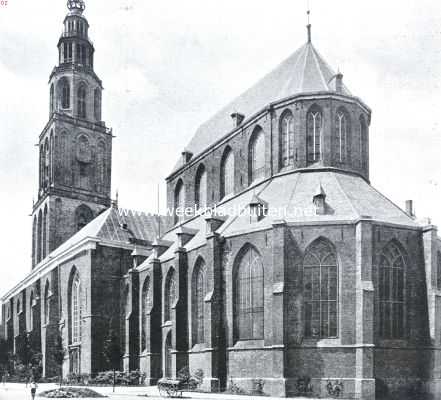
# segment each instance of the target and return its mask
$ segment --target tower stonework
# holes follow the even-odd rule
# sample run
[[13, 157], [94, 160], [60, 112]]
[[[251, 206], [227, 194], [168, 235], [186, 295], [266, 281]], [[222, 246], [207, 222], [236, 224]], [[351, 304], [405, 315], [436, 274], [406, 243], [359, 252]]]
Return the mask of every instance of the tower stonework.
[[38, 199], [33, 208], [33, 242], [32, 262], [33, 268], [56, 248], [89, 222], [106, 208], [110, 206], [112, 131], [106, 127], [101, 115], [102, 107], [102, 83], [94, 71], [94, 47], [88, 36], [89, 24], [83, 14], [85, 6], [83, 0], [69, 0], [68, 5], [69, 11], [64, 20], [64, 29], [58, 42], [59, 62], [49, 76], [49, 120], [39, 137], [39, 174]]

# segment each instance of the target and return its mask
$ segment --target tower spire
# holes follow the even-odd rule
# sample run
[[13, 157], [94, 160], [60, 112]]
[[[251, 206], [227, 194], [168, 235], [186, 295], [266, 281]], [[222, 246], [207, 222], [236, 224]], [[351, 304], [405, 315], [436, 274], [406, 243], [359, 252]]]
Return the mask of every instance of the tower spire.
[[310, 11], [309, 0], [308, 0], [307, 5], [307, 42], [310, 43], [311, 43], [311, 30], [310, 15]]

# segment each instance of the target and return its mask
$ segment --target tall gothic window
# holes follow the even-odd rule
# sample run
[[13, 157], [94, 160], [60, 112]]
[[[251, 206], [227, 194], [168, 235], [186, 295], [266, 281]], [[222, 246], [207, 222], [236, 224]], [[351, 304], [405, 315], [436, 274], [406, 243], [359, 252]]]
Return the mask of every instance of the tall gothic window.
[[264, 274], [262, 262], [260, 256], [254, 248], [250, 247], [245, 252], [240, 259], [235, 273], [234, 282], [234, 331], [236, 340], [242, 340], [263, 339], [264, 327]]
[[404, 295], [405, 289], [404, 276], [406, 263], [404, 254], [397, 243], [392, 240], [383, 250], [379, 262], [379, 279], [380, 323], [380, 337], [387, 339], [399, 339], [404, 337]]
[[71, 322], [71, 333], [72, 343], [79, 343], [81, 340], [81, 305], [80, 307], [81, 291], [80, 278], [78, 273], [76, 272], [74, 277], [72, 281], [71, 294], [71, 308], [70, 312], [71, 314], [70, 318]]
[[50, 113], [51, 115], [54, 111], [54, 84], [52, 83], [50, 87]]
[[365, 119], [363, 115], [361, 115], [359, 119], [359, 145], [360, 163], [360, 167], [362, 168], [366, 168], [367, 164], [368, 155], [367, 148], [368, 143], [367, 132], [367, 125]]
[[180, 179], [176, 185], [174, 195], [174, 203], [175, 211], [174, 222], [176, 223], [184, 221], [185, 203], [186, 202], [185, 195], [185, 187], [182, 180]]
[[311, 164], [320, 161], [322, 157], [322, 138], [323, 120], [322, 113], [321, 109], [317, 105], [313, 105], [310, 109], [307, 114], [307, 160], [309, 164]]
[[192, 332], [193, 344], [205, 343], [205, 331], [204, 327], [205, 321], [205, 297], [207, 293], [206, 284], [206, 270], [204, 261], [200, 259], [197, 264], [193, 273], [192, 290]]
[[48, 219], [48, 211], [47, 204], [44, 209], [43, 216], [43, 226], [42, 230], [43, 230], [42, 237], [42, 241], [41, 245], [42, 247], [42, 259], [45, 259], [47, 255], [48, 245], [47, 246], [48, 238], [48, 230], [49, 226]]
[[46, 325], [49, 324], [50, 320], [50, 291], [49, 282], [46, 282], [45, 290], [44, 295], [44, 322]]
[[66, 78], [62, 78], [58, 87], [60, 88], [60, 92], [59, 97], [61, 94], [61, 107], [62, 109], [66, 109], [70, 108], [70, 86], [69, 82]]
[[280, 123], [280, 167], [283, 168], [294, 164], [294, 123], [292, 114], [290, 111], [286, 111], [282, 116]]
[[94, 91], [94, 116], [97, 121], [100, 121], [101, 119], [101, 103], [102, 101], [101, 96], [101, 92], [100, 88], [96, 88]]
[[78, 105], [78, 116], [81, 118], [86, 118], [86, 88], [84, 84], [81, 84], [79, 88], [78, 89], [77, 97]]
[[222, 198], [230, 194], [234, 193], [234, 155], [231, 148], [227, 147], [222, 158], [221, 165], [221, 180], [220, 197]]
[[348, 156], [349, 138], [350, 133], [349, 120], [348, 114], [344, 108], [340, 108], [336, 113], [335, 122], [337, 153], [338, 157], [338, 161], [343, 163], [347, 161]]
[[150, 312], [153, 305], [152, 298], [150, 283], [150, 279], [151, 278], [147, 277], [143, 285], [142, 294], [142, 329], [141, 346], [142, 350], [146, 349], [148, 334], [147, 327], [147, 323]]
[[33, 331], [34, 327], [34, 293], [35, 292], [31, 291], [29, 303], [29, 331]]
[[250, 140], [248, 152], [249, 178], [249, 184], [256, 180], [264, 177], [265, 173], [265, 138], [262, 129], [258, 126], [253, 133]]
[[42, 240], [42, 229], [43, 229], [42, 225], [43, 223], [42, 210], [40, 209], [38, 214], [37, 227], [36, 249], [36, 263], [40, 262], [42, 258], [42, 244], [41, 246]]
[[306, 250], [303, 262], [303, 284], [305, 331], [305, 337], [312, 338], [328, 338], [337, 336], [337, 330], [338, 280], [338, 276], [337, 259], [333, 245], [327, 240], [323, 238], [319, 238], [311, 244]]
[[100, 141], [97, 146], [97, 181], [98, 179], [97, 186], [99, 191], [103, 191], [105, 183], [106, 167], [105, 158], [106, 160], [106, 147], [104, 142]]
[[37, 258], [36, 244], [37, 240], [37, 218], [38, 217], [34, 216], [33, 221], [33, 226], [32, 245], [32, 256], [33, 266], [38, 263]]
[[203, 208], [207, 206], [207, 174], [204, 166], [201, 164], [198, 169], [196, 174], [195, 197], [195, 203], [198, 208]]
[[437, 255], [437, 288], [440, 289], [441, 289], [441, 252], [438, 252]]
[[176, 282], [175, 273], [173, 269], [171, 269], [168, 274], [165, 286], [164, 299], [164, 322], [172, 320], [171, 319], [174, 304], [176, 300], [176, 294], [177, 296], [176, 287]]

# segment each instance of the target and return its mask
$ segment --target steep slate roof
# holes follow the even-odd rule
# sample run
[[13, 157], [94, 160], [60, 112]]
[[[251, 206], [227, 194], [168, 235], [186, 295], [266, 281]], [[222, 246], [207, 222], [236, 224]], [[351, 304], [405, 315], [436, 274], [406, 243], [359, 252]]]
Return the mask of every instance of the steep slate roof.
[[[102, 213], [56, 249], [49, 255], [52, 258], [62, 253], [81, 241], [86, 238], [91, 238], [106, 241], [118, 242], [128, 244], [134, 239], [149, 242], [153, 242], [159, 233], [158, 226], [158, 216], [126, 209], [111, 207]], [[164, 232], [172, 226], [172, 217], [160, 216], [161, 222], [161, 232]]]
[[[236, 111], [248, 118], [264, 108], [271, 103], [297, 94], [335, 91], [335, 73], [311, 43], [308, 42], [289, 57], [252, 87], [246, 91], [221, 110], [210, 119], [199, 127], [192, 139], [185, 149], [195, 156], [228, 133], [233, 129], [231, 114]], [[343, 84], [342, 93], [346, 95], [352, 95]], [[179, 168], [182, 164], [178, 163], [175, 169]]]
[[[404, 211], [384, 196], [359, 176], [339, 171], [330, 169], [322, 170], [299, 171], [284, 175], [276, 176], [225, 202], [217, 207], [218, 212], [228, 213], [228, 209], [233, 208], [236, 213], [247, 209], [250, 203], [256, 196], [267, 204], [269, 215], [258, 222], [251, 222], [248, 214], [238, 216], [230, 215], [217, 231], [221, 236], [229, 237], [271, 227], [274, 221], [284, 219], [287, 223], [300, 224], [309, 224], [314, 223], [322, 225], [331, 222], [353, 222], [361, 218], [370, 218], [375, 221], [399, 225], [417, 229], [424, 226], [417, 221], [408, 216]], [[184, 226], [199, 231], [185, 246], [188, 252], [206, 244], [206, 230], [204, 217], [200, 216], [186, 222]], [[177, 248], [176, 226], [161, 238], [174, 243], [161, 255], [160, 260], [164, 261], [174, 258], [174, 253]], [[317, 193], [318, 186], [326, 196], [326, 214], [317, 216], [313, 207], [313, 198]], [[150, 256], [139, 268], [146, 268], [153, 256]], [[285, 215], [275, 215], [275, 210], [286, 210]]]

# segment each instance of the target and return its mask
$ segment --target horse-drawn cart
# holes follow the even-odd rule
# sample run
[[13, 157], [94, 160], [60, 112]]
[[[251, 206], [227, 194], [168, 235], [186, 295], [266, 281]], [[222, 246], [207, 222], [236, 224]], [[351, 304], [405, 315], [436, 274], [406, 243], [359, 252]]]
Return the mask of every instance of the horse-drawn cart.
[[163, 378], [158, 381], [157, 387], [158, 386], [159, 394], [163, 397], [182, 397], [182, 393], [184, 389], [187, 389], [187, 382], [183, 380], [171, 379], [167, 378]]

